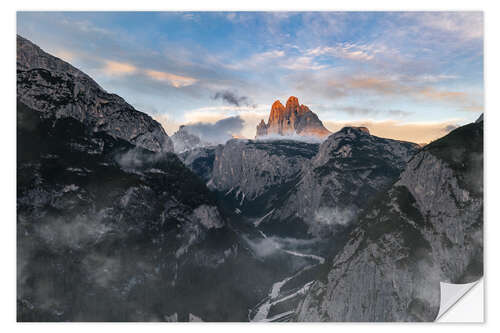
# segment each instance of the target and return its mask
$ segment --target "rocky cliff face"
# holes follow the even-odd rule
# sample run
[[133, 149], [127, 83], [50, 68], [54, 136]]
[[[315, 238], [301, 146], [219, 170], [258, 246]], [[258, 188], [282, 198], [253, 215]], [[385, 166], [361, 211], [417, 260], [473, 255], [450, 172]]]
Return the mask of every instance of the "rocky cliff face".
[[[218, 148], [215, 153], [214, 167], [210, 184], [216, 190], [238, 197], [239, 209], [246, 213], [246, 208], [257, 206], [263, 210], [251, 212], [257, 215], [266, 213], [266, 217], [259, 226], [269, 231], [289, 230], [298, 227], [299, 233], [328, 236], [328, 230], [333, 232], [348, 225], [365, 205], [380, 191], [389, 186], [399, 175], [408, 161], [419, 148], [416, 144], [372, 136], [366, 128], [347, 127], [332, 135], [320, 145], [288, 140], [266, 141], [251, 141], [233, 140]], [[266, 200], [259, 205], [249, 205], [253, 201], [261, 202], [259, 198], [266, 198], [274, 191], [279, 192], [279, 200]]]
[[260, 137], [268, 135], [280, 135], [284, 136], [297, 134], [303, 136], [309, 136], [313, 137], [324, 138], [332, 133], [326, 129], [315, 113], [313, 113], [306, 105], [300, 105], [298, 99], [292, 95], [287, 101], [285, 106], [278, 100], [273, 103], [267, 125], [262, 119], [257, 128], [257, 132], [256, 137]]
[[466, 283], [474, 281], [482, 276], [483, 188], [483, 122], [479, 121], [457, 129], [447, 136], [428, 145], [412, 158], [398, 180], [387, 192], [382, 194], [360, 217], [356, 228], [349, 237], [349, 243], [325, 266], [325, 273], [312, 287], [297, 311], [299, 321], [433, 321], [439, 310], [440, 281], [454, 283]]
[[107, 133], [117, 138], [123, 139], [133, 144], [155, 152], [164, 151], [173, 151], [172, 142], [159, 123], [155, 121], [149, 116], [136, 110], [117, 95], [107, 93], [97, 83], [84, 73], [58, 58], [46, 53], [37, 46], [22, 37], [17, 36], [17, 96], [19, 101], [30, 108], [40, 112], [47, 117], [65, 118], [70, 117], [76, 119], [95, 132], [99, 131]]
[[256, 199], [274, 186], [283, 184], [296, 178], [304, 166], [317, 152], [318, 145], [290, 140], [270, 141], [257, 141], [233, 139], [222, 145], [218, 146], [215, 155], [211, 186], [219, 191], [239, 193], [243, 202]]
[[346, 127], [332, 135], [322, 143], [317, 154], [312, 160], [310, 165], [302, 170], [300, 182], [281, 207], [277, 208], [269, 219], [282, 220], [299, 219], [308, 225], [309, 232], [319, 235], [331, 230], [344, 227], [352, 221], [360, 211], [377, 193], [390, 185], [404, 168], [408, 160], [415, 154], [419, 147], [412, 143], [381, 138], [370, 135], [366, 129]]

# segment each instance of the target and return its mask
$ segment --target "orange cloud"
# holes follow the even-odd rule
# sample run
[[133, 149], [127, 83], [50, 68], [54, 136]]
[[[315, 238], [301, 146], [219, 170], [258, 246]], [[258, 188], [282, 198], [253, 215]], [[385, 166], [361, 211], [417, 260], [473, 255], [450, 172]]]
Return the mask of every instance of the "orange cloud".
[[425, 97], [437, 100], [445, 100], [449, 99], [454, 100], [462, 100], [466, 98], [467, 94], [463, 92], [447, 91], [440, 91], [430, 87], [426, 87], [428, 88], [422, 88], [418, 93]]
[[407, 96], [414, 99], [423, 100], [429, 100], [446, 102], [460, 106], [462, 110], [478, 112], [482, 111], [483, 107], [480, 103], [476, 103], [468, 93], [460, 91], [454, 91], [439, 89], [432, 86], [419, 84], [415, 85], [409, 84], [406, 81], [399, 78], [390, 78], [371, 76], [364, 77], [356, 77], [340, 79], [330, 79], [327, 85], [334, 90], [331, 95], [339, 97], [344, 96], [348, 93], [353, 93], [356, 91], [364, 91], [373, 92], [384, 95]]
[[69, 51], [60, 49], [53, 52], [54, 55], [59, 58], [65, 61], [70, 62], [74, 60], [75, 60], [76, 56], [74, 53]]
[[155, 80], [162, 81], [167, 81], [173, 86], [177, 88], [191, 85], [197, 82], [195, 78], [184, 76], [182, 76], [166, 72], [151, 70], [145, 70], [146, 75]]
[[124, 75], [131, 74], [137, 71], [137, 69], [134, 65], [127, 63], [123, 62], [109, 61], [105, 61], [105, 66], [103, 70], [109, 75]]

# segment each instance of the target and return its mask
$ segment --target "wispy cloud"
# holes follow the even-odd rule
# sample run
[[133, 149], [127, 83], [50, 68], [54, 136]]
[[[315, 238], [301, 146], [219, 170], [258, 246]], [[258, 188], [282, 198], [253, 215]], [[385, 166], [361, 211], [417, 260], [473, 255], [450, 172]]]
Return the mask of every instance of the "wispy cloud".
[[149, 77], [155, 80], [168, 82], [173, 86], [177, 88], [182, 87], [189, 86], [197, 82], [197, 79], [191, 77], [178, 75], [166, 72], [153, 70], [145, 70], [145, 74]]
[[103, 71], [108, 75], [126, 75], [134, 73], [138, 70], [137, 69], [134, 65], [128, 63], [113, 61], [105, 61]]
[[[455, 106], [457, 110], [477, 112], [482, 109], [482, 101], [472, 94], [463, 90], [458, 90], [435, 84], [443, 80], [454, 78], [454, 76], [433, 76], [411, 77], [395, 74], [355, 74], [331, 71], [325, 71], [321, 74], [313, 73], [290, 77], [296, 84], [296, 89], [308, 94], [320, 94], [325, 98], [332, 100], [337, 100], [351, 96], [373, 96], [380, 98], [384, 97], [407, 102], [413, 101], [429, 103], [433, 102]], [[360, 115], [373, 113], [373, 110], [357, 106], [349, 106], [341, 110]]]
[[413, 18], [422, 26], [441, 31], [465, 40], [478, 39], [483, 39], [483, 12], [416, 12], [405, 14], [405, 16]]
[[238, 61], [234, 61], [226, 64], [220, 64], [223, 66], [230, 69], [235, 70], [249, 70], [254, 69], [260, 66], [265, 66], [271, 64], [269, 63], [277, 59], [281, 59], [285, 56], [285, 52], [282, 50], [270, 50], [264, 52], [256, 53], [246, 58], [242, 59]]
[[320, 56], [325, 55], [340, 58], [352, 60], [363, 61], [369, 61], [374, 59], [377, 54], [385, 54], [386, 56], [390, 53], [394, 53], [394, 50], [390, 50], [385, 46], [381, 45], [369, 44], [360, 44], [354, 43], [347, 42], [343, 43], [338, 43], [334, 46], [322, 46], [306, 51], [306, 54], [316, 56]]
[[318, 70], [323, 69], [328, 67], [327, 65], [318, 63], [313, 57], [307, 56], [300, 56], [298, 57], [293, 57], [288, 59], [279, 65], [280, 66], [290, 70]]
[[166, 82], [170, 85], [176, 88], [186, 87], [192, 85], [197, 82], [197, 79], [191, 77], [179, 75], [163, 71], [148, 69], [139, 68], [132, 64], [124, 62], [113, 61], [109, 60], [104, 60], [103, 65], [102, 72], [110, 76], [117, 76], [137, 74], [144, 75], [149, 78], [153, 80], [159, 81]]
[[407, 117], [413, 114], [413, 112], [404, 111], [402, 110], [392, 109], [386, 110], [388, 109], [380, 109], [376, 107], [364, 107], [352, 105], [347, 106], [337, 106], [331, 107], [332, 110], [341, 112], [356, 116], [361, 115], [365, 116], [369, 115], [373, 116], [374, 115], [384, 115], [392, 117], [396, 117], [400, 118], [403, 117]]

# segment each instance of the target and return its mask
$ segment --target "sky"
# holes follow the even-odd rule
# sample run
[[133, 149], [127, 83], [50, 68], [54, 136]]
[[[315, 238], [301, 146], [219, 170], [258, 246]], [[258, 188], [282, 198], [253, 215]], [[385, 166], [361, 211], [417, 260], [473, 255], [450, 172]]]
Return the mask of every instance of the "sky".
[[120, 95], [137, 109], [149, 114], [161, 123], [170, 136], [183, 124], [192, 124], [214, 131], [220, 131], [219, 123], [224, 123], [224, 131], [234, 135], [250, 138], [255, 137], [255, 127], [261, 119], [267, 120], [272, 103], [278, 99], [284, 103], [292, 95], [318, 115], [328, 129], [335, 131], [346, 125], [367, 126], [374, 135], [422, 143], [426, 143], [478, 118], [484, 107], [483, 76], [483, 14], [479, 12], [17, 12], [17, 33], [38, 45], [46, 51], [70, 63], [91, 76], [107, 91]]

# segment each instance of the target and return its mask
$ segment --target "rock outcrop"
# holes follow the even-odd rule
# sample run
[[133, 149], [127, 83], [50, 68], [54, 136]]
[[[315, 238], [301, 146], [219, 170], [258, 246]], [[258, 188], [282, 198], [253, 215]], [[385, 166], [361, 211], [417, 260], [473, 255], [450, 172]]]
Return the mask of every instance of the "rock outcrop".
[[21, 36], [17, 36], [17, 95], [20, 102], [34, 110], [41, 112], [43, 116], [61, 118], [71, 117], [81, 122], [92, 131], [96, 132], [101, 131], [139, 146], [155, 152], [166, 151], [173, 151], [172, 142], [160, 124], [144, 113], [137, 111], [122, 98], [117, 95], [108, 93], [87, 75], [66, 62], [47, 53]]
[[257, 128], [256, 138], [268, 135], [279, 135], [283, 136], [292, 135], [310, 136], [311, 137], [324, 138], [332, 134], [323, 125], [323, 124], [316, 114], [311, 111], [306, 105], [300, 105], [297, 97], [291, 96], [287, 101], [285, 106], [278, 100], [273, 103], [267, 125], [262, 119]]
[[433, 321], [439, 312], [440, 298], [440, 282], [459, 283], [473, 282], [483, 275], [483, 122], [479, 121], [456, 129], [446, 136], [426, 146], [411, 159], [397, 182], [366, 209], [358, 220], [356, 229], [350, 234], [348, 242], [326, 266], [325, 272], [311, 288], [306, 298], [297, 309], [297, 321]]
[[187, 129], [185, 125], [181, 125], [178, 130], [172, 135], [171, 139], [173, 143], [174, 150], [176, 153], [180, 153], [200, 147], [204, 146], [204, 145], [199, 137], [191, 133]]

